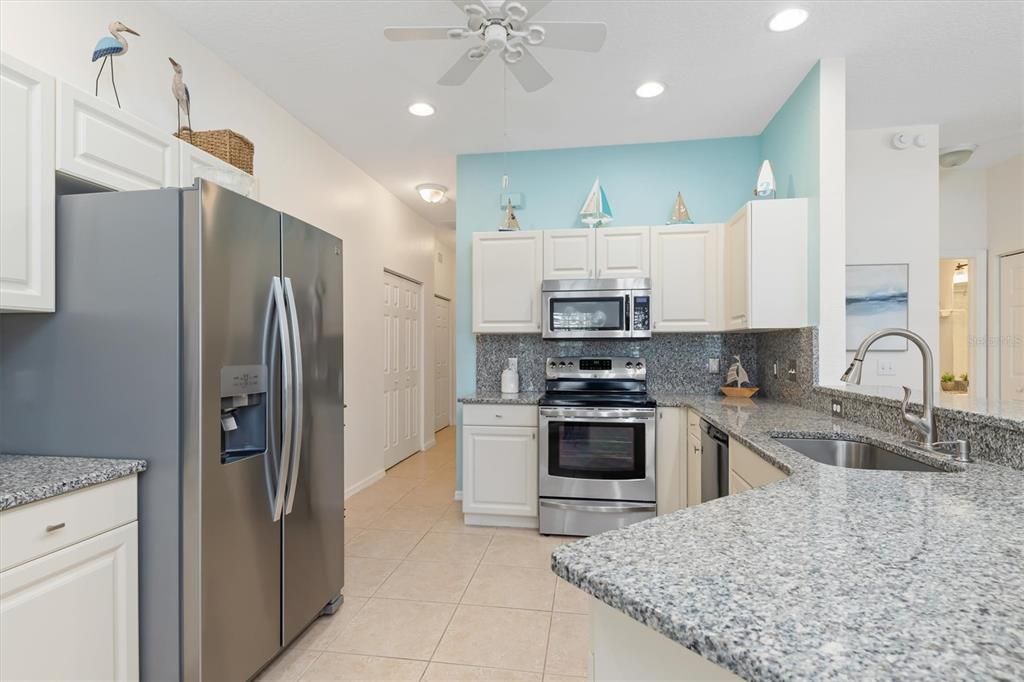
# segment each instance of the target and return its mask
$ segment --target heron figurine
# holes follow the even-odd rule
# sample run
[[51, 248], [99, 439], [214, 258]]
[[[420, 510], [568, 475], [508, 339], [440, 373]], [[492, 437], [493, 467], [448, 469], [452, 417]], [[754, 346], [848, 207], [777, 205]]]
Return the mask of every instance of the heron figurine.
[[190, 96], [188, 88], [183, 79], [183, 71], [181, 65], [172, 58], [168, 58], [174, 72], [172, 82], [172, 93], [177, 102], [178, 124], [178, 136], [181, 137], [182, 128], [181, 125], [181, 114], [185, 113], [189, 135], [189, 141], [192, 142], [192, 127], [190, 117]]
[[110, 73], [112, 85], [118, 107], [121, 107], [116, 87], [114, 71], [114, 57], [124, 55], [128, 50], [128, 41], [121, 33], [127, 33], [137, 36], [141, 35], [119, 21], [113, 21], [108, 28], [112, 36], [102, 37], [97, 43], [92, 56], [92, 62], [102, 59], [101, 67], [96, 78], [94, 95], [98, 96], [98, 83], [109, 58], [111, 68]]

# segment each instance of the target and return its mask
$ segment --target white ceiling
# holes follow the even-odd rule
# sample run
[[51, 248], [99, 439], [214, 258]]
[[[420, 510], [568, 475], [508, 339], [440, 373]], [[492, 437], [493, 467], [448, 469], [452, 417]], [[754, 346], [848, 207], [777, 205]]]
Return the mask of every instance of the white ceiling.
[[[555, 78], [552, 85], [528, 95], [508, 76], [507, 136], [503, 124], [503, 67], [492, 55], [462, 88], [436, 86], [436, 81], [469, 45], [458, 41], [391, 43], [382, 37], [387, 25], [460, 25], [461, 13], [450, 0], [295, 2], [182, 2], [167, 0], [158, 3], [167, 14], [424, 217], [438, 225], [454, 225], [454, 202], [428, 206], [415, 194], [415, 184], [435, 181], [455, 190], [455, 155], [463, 153], [646, 142], [758, 134], [819, 57], [847, 57], [849, 129], [939, 122], [943, 145], [974, 141], [982, 145], [969, 165], [985, 166], [1024, 149], [1024, 2], [799, 1], [811, 11], [807, 24], [789, 33], [774, 34], [765, 29], [769, 16], [791, 2], [554, 0], [536, 19], [606, 21], [609, 39], [597, 55], [539, 48], [534, 52]], [[664, 81], [668, 90], [659, 98], [641, 101], [632, 94], [637, 84], [649, 79]], [[409, 103], [422, 100], [435, 105], [438, 114], [422, 120], [406, 113]]]

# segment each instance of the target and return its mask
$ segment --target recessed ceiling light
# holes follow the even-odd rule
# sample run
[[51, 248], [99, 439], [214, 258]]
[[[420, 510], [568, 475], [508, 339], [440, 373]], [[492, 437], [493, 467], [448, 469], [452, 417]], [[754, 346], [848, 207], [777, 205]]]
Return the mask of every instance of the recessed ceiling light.
[[776, 32], [785, 32], [796, 28], [803, 24], [807, 19], [809, 15], [808, 11], [802, 8], [789, 8], [780, 11], [773, 15], [770, 20], [768, 26], [769, 30]]
[[424, 117], [432, 116], [435, 112], [435, 108], [430, 104], [423, 102], [416, 102], [409, 106], [408, 110], [413, 116]]
[[446, 197], [447, 187], [439, 184], [431, 183], [425, 183], [416, 186], [416, 189], [424, 201], [428, 203], [435, 204], [442, 203]]
[[650, 81], [642, 84], [636, 89], [635, 94], [641, 98], [651, 98], [656, 97], [663, 93], [666, 87], [660, 82]]

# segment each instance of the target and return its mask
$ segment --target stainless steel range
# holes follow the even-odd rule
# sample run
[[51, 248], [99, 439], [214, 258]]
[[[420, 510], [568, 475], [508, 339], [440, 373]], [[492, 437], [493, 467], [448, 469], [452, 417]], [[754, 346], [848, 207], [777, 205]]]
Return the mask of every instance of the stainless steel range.
[[646, 363], [643, 358], [612, 357], [548, 358], [546, 370], [546, 392], [539, 402], [539, 524], [541, 533], [586, 536], [622, 527], [656, 516], [655, 448], [656, 402], [647, 395]]

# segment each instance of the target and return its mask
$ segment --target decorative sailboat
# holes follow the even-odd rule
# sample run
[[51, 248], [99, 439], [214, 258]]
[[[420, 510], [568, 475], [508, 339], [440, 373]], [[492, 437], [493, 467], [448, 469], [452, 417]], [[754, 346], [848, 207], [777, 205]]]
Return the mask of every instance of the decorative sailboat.
[[507, 203], [503, 225], [499, 229], [499, 231], [518, 231], [520, 228], [518, 221], [513, 209], [511, 197], [507, 201]]
[[672, 213], [671, 219], [668, 224], [684, 224], [693, 223], [680, 191], [677, 195]]
[[612, 212], [608, 200], [604, 191], [600, 184], [599, 178], [596, 178], [594, 184], [583, 205], [579, 213], [583, 223], [593, 228], [599, 227], [612, 220]]
[[[757, 392], [760, 388], [749, 386], [744, 387], [743, 384], [749, 384], [749, 377], [742, 365], [740, 357], [736, 354], [735, 361], [729, 368], [727, 372], [726, 384], [720, 388], [721, 392], [730, 397], [749, 398]], [[729, 385], [735, 383], [735, 386]]]
[[754, 193], [755, 196], [763, 198], [776, 198], [776, 183], [774, 173], [771, 165], [768, 160], [764, 160], [760, 168]]

